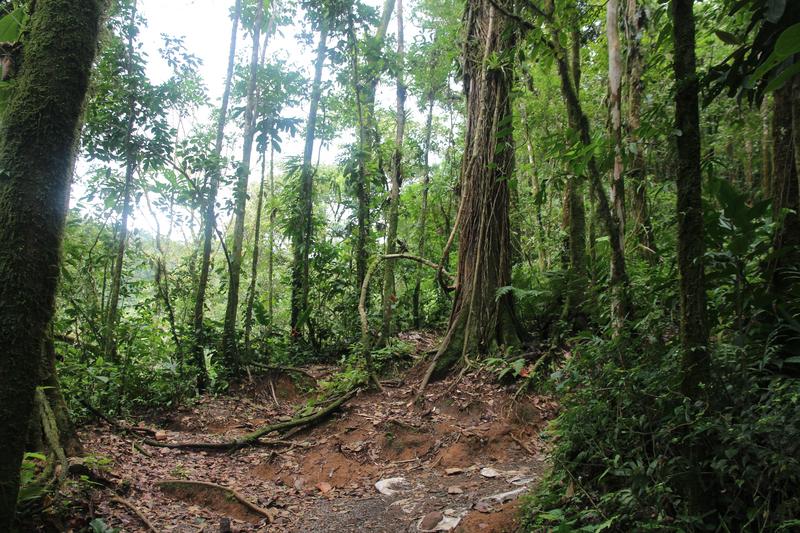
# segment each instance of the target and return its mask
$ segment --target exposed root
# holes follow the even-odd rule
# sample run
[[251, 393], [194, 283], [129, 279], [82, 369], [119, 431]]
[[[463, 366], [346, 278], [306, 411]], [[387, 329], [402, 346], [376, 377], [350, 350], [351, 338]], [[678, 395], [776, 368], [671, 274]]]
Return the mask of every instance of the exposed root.
[[169, 479], [156, 482], [159, 487], [198, 487], [209, 488], [222, 491], [234, 499], [253, 512], [267, 518], [268, 522], [272, 522], [274, 517], [270, 511], [259, 506], [251, 502], [235, 490], [224, 486], [209, 482], [192, 480]]
[[281, 366], [268, 365], [256, 362], [251, 362], [249, 365], [259, 369], [270, 371], [275, 371], [279, 372], [300, 374], [305, 376], [312, 380], [317, 386], [318, 382], [318, 378], [306, 370], [297, 367]]
[[188, 442], [174, 443], [157, 441], [152, 439], [144, 439], [145, 443], [151, 446], [178, 449], [209, 450], [233, 450], [248, 446], [259, 444], [259, 439], [268, 434], [296, 428], [305, 428], [321, 421], [337, 409], [356, 394], [361, 389], [353, 389], [317, 412], [307, 416], [293, 419], [288, 421], [264, 426], [240, 438], [222, 442]]
[[417, 262], [437, 270], [440, 276], [444, 274], [451, 278], [453, 276], [443, 270], [443, 265], [435, 263], [427, 259], [407, 253], [398, 253], [394, 254], [383, 255], [376, 258], [369, 267], [362, 283], [358, 308], [361, 322], [362, 336], [362, 352], [367, 365], [367, 369], [370, 383], [374, 385], [377, 390], [383, 393], [383, 388], [375, 373], [371, 351], [371, 343], [368, 319], [366, 309], [366, 302], [369, 284], [372, 276], [380, 261], [389, 260], [405, 259]]
[[125, 507], [135, 515], [146, 527], [150, 531], [154, 533], [158, 533], [159, 531], [148, 519], [148, 518], [131, 503], [127, 500], [117, 495], [111, 496], [111, 501], [119, 504]]

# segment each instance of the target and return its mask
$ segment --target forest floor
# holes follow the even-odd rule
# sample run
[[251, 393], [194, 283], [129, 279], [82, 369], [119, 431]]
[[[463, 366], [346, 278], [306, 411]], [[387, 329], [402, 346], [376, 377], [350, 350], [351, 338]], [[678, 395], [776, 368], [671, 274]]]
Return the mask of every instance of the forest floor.
[[[519, 496], [538, 482], [546, 467], [545, 445], [539, 434], [558, 406], [551, 398], [532, 395], [514, 398], [515, 388], [498, 385], [491, 373], [469, 373], [429, 384], [422, 402], [412, 402], [425, 367], [421, 362], [386, 385], [385, 392], [361, 392], [321, 423], [292, 435], [279, 445], [249, 447], [229, 452], [184, 450], [137, 445], [105, 423], [85, 427], [81, 434], [87, 453], [112, 460], [105, 475], [112, 478], [120, 494], [154, 526], [149, 530], [129, 507], [113, 501], [105, 490], [95, 492], [91, 513], [123, 531], [207, 532], [234, 531], [338, 532], [475, 531], [500, 532], [514, 530]], [[168, 442], [215, 441], [234, 438], [265, 424], [290, 418], [313, 394], [284, 374], [254, 376], [224, 396], [204, 396], [191, 406], [142, 417], [139, 427], [153, 429], [157, 439]], [[232, 489], [256, 507], [257, 512], [222, 490], [211, 486], [164, 484], [158, 481], [179, 479], [209, 482]], [[429, 334], [411, 332], [405, 339], [416, 343], [419, 356], [435, 346], [436, 338]], [[313, 366], [306, 369], [320, 380], [335, 371], [334, 367]]]

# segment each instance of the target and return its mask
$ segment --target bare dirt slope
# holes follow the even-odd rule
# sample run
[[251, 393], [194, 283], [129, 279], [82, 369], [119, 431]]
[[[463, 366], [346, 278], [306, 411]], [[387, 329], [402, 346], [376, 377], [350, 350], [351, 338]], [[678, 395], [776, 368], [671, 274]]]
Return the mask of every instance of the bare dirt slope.
[[[159, 532], [225, 532], [229, 521], [232, 531], [361, 532], [448, 531], [514, 531], [517, 497], [537, 482], [546, 464], [539, 432], [556, 410], [555, 402], [545, 397], [527, 396], [512, 400], [514, 390], [499, 386], [488, 374], [470, 374], [429, 385], [423, 402], [412, 404], [420, 373], [419, 368], [408, 373], [403, 381], [386, 387], [385, 393], [364, 392], [353, 398], [325, 422], [286, 438], [282, 444], [241, 449], [232, 453], [179, 450], [140, 445], [138, 451], [128, 436], [120, 435], [104, 425], [86, 428], [83, 435], [89, 453], [112, 459], [109, 472], [125, 497]], [[286, 375], [258, 376], [231, 396], [202, 398], [195, 406], [143, 421], [141, 425], [157, 430], [157, 438], [171, 442], [224, 439], [239, 436], [261, 425], [288, 418], [305, 403], [305, 395]], [[107, 491], [97, 493], [94, 513], [110, 525], [126, 532], [148, 530], [129, 508], [109, 500]], [[161, 483], [165, 480], [192, 480], [209, 482], [235, 490], [238, 496], [270, 515], [271, 519], [241, 503], [235, 496], [212, 487]], [[320, 377], [332, 369], [317, 367], [309, 370]]]

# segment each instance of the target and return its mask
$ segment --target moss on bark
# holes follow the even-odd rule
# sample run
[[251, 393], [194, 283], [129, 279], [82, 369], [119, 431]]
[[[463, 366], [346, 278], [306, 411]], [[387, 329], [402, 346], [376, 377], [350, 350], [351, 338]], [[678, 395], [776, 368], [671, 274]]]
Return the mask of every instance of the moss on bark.
[[32, 412], [34, 392], [39, 379], [40, 352], [46, 327], [52, 316], [60, 259], [60, 247], [67, 208], [67, 199], [78, 126], [96, 47], [103, 2], [99, 0], [39, 0], [30, 21], [30, 29], [24, 44], [24, 61], [0, 125], [0, 344], [3, 348], [0, 379], [0, 531], [11, 531], [19, 480], [19, 469], [25, 445], [27, 424]]

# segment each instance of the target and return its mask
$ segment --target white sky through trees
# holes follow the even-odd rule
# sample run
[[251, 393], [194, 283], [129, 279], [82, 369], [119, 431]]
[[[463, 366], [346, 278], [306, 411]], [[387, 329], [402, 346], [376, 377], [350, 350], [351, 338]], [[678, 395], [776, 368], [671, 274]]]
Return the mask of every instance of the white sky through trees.
[[[198, 70], [204, 81], [210, 105], [199, 110], [194, 120], [208, 122], [212, 110], [219, 107], [227, 67], [233, 0], [138, 0], [138, 8], [147, 25], [140, 29], [139, 40], [147, 57], [147, 73], [152, 82], [157, 84], [169, 78], [171, 71], [158, 52], [163, 40], [162, 35], [183, 38], [186, 51], [201, 60]], [[312, 75], [317, 35], [311, 46], [299, 42], [298, 34], [305, 29], [299, 24], [281, 27], [280, 32], [271, 36], [266, 57], [286, 60], [290, 67], [301, 71], [310, 82]], [[334, 164], [343, 145], [353, 140], [354, 131], [341, 131], [339, 139], [322, 148], [320, 160], [324, 164]], [[284, 137], [281, 154], [276, 154], [276, 173], [280, 174], [280, 163], [285, 157], [302, 156], [303, 144], [302, 134], [294, 138]], [[154, 233], [157, 225], [143, 200], [136, 208], [131, 226]], [[240, 27], [237, 45], [237, 60], [240, 65], [249, 63], [252, 41], [249, 34]], [[394, 108], [395, 88], [391, 79], [379, 85], [378, 106]], [[79, 179], [91, 170], [91, 165], [80, 161], [72, 193], [73, 204], [79, 202], [86, 192]], [[418, 33], [411, 15], [414, 11], [408, 8], [405, 13], [406, 39], [409, 44]], [[287, 109], [286, 114], [300, 119], [302, 131], [307, 113], [307, 102], [303, 102], [299, 107]], [[424, 120], [419, 111], [413, 94], [409, 94], [406, 108], [412, 120]], [[241, 145], [226, 143], [224, 155], [235, 160], [241, 159]], [[236, 138], [237, 121], [229, 121], [225, 133], [230, 138]], [[392, 18], [388, 34], [392, 40], [396, 29], [396, 18]], [[170, 225], [166, 217], [158, 215], [162, 230]], [[323, 77], [328, 81], [333, 75], [327, 62]], [[380, 10], [383, 0], [364, 0]], [[182, 123], [182, 131], [190, 131], [192, 119]], [[296, 21], [304, 23], [303, 13], [298, 11]], [[258, 179], [258, 172], [251, 172], [251, 182]], [[225, 227], [226, 223], [220, 219], [221, 227]], [[254, 156], [254, 169], [258, 164]], [[314, 150], [320, 149], [318, 141]], [[181, 238], [178, 233], [172, 238]], [[219, 191], [224, 195], [230, 191]]]

